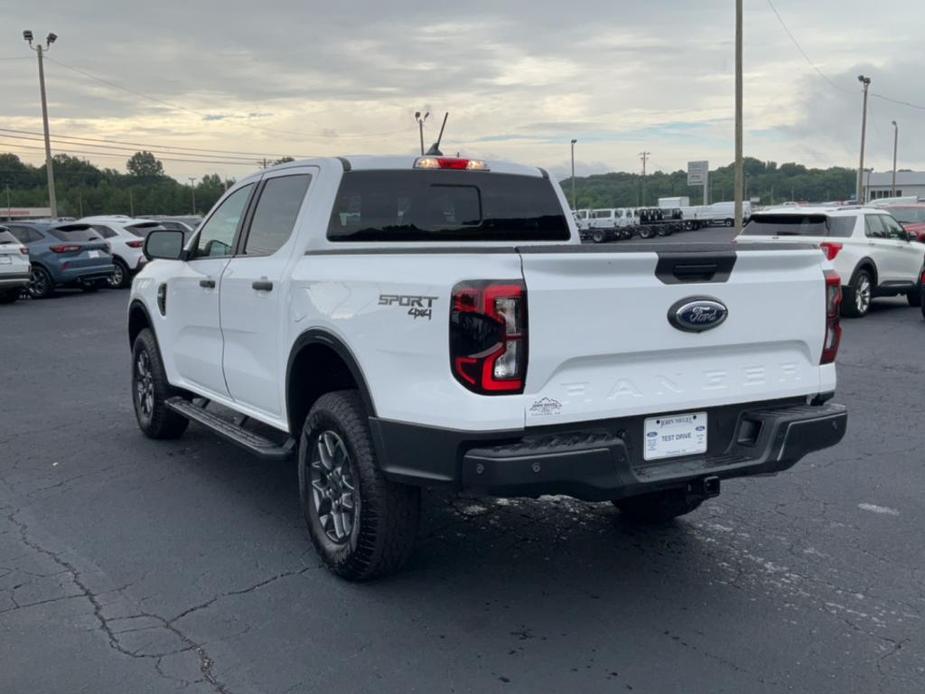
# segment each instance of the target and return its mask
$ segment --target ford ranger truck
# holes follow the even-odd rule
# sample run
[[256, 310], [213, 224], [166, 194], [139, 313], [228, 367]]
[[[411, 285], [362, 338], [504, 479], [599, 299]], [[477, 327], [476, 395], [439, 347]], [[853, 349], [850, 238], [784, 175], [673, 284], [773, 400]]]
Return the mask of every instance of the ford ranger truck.
[[629, 519], [660, 523], [692, 511], [719, 491], [723, 479], [785, 471], [808, 453], [838, 444], [846, 430], [846, 408], [833, 402], [839, 341], [840, 279], [817, 247], [802, 243], [583, 245], [560, 187], [541, 169], [501, 162], [429, 156], [329, 158], [287, 163], [246, 178], [230, 188], [186, 244], [180, 231], [154, 230], [145, 240], [148, 263], [133, 281], [128, 314], [134, 408], [141, 431], [155, 440], [179, 437], [191, 421], [267, 460], [297, 458], [302, 508], [313, 544], [330, 569], [349, 580], [367, 579], [397, 570], [411, 554], [417, 529], [421, 488], [439, 486], [470, 494], [531, 497], [563, 493], [586, 501], [611, 502]]

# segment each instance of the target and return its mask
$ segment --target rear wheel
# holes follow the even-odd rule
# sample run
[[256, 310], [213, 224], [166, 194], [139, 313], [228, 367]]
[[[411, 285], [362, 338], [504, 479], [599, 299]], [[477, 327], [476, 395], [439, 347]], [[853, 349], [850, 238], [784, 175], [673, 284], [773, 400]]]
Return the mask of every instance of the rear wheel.
[[735, 224], [733, 219], [725, 219], [724, 222], [724, 226], [727, 227], [731, 227]]
[[604, 240], [604, 233], [599, 230], [595, 230], [592, 234], [592, 241], [595, 243], [602, 243]]
[[134, 408], [139, 427], [146, 436], [155, 439], [174, 439], [182, 435], [188, 426], [188, 420], [167, 407], [166, 400], [179, 393], [169, 385], [153, 332], [146, 328], [139, 333], [135, 340], [133, 348], [132, 391]]
[[916, 284], [915, 288], [908, 293], [907, 294], [907, 300], [910, 306], [917, 307], [921, 307], [923, 303], [923, 294], [925, 294], [925, 284], [923, 284], [922, 279], [925, 275], [925, 271], [922, 271], [919, 275], [919, 280]]
[[844, 299], [842, 303], [842, 314], [847, 317], [857, 318], [865, 316], [869, 312], [873, 289], [873, 283], [869, 271], [865, 269], [859, 269], [844, 290]]
[[45, 269], [40, 266], [33, 265], [31, 272], [31, 279], [29, 287], [29, 291], [32, 297], [38, 299], [46, 298], [50, 296], [54, 293], [54, 282], [50, 275]]
[[654, 234], [653, 230], [649, 227], [644, 226], [640, 228], [639, 233], [640, 238], [645, 239], [649, 239], [653, 238]]
[[652, 493], [613, 501], [613, 503], [627, 519], [640, 524], [664, 524], [675, 518], [691, 512], [698, 508], [703, 502], [702, 498], [688, 496], [686, 489], [679, 489]]
[[108, 281], [110, 287], [119, 289], [129, 287], [131, 278], [129, 270], [125, 263], [117, 257], [113, 259], [114, 263], [114, 270]]
[[299, 448], [299, 484], [302, 509], [314, 547], [331, 571], [348, 580], [366, 580], [393, 573], [402, 567], [412, 553], [418, 525], [420, 498], [419, 488], [394, 483], [384, 477], [377, 465], [365, 409], [357, 391], [338, 391], [323, 395], [313, 406], [304, 425]]

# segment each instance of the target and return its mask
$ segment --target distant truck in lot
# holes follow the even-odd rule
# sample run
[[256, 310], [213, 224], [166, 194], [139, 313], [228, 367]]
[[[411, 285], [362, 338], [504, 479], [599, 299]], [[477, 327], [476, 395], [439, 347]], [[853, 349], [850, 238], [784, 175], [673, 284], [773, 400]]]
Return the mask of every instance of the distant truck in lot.
[[323, 561], [341, 577], [360, 581], [399, 569], [413, 550], [422, 486], [501, 496], [570, 495], [590, 501], [612, 501], [629, 519], [660, 523], [690, 512], [719, 492], [722, 479], [785, 471], [809, 452], [835, 445], [845, 434], [847, 410], [832, 401], [839, 327], [840, 281], [819, 249], [811, 244], [583, 246], [559, 185], [541, 169], [507, 163], [427, 156], [316, 159], [280, 165], [243, 179], [227, 191], [186, 245], [180, 231], [154, 230], [146, 237], [147, 264], [134, 280], [128, 310], [128, 336], [132, 351], [131, 395], [139, 427], [151, 439], [178, 438], [191, 420], [266, 460], [297, 456], [300, 497], [310, 537]]

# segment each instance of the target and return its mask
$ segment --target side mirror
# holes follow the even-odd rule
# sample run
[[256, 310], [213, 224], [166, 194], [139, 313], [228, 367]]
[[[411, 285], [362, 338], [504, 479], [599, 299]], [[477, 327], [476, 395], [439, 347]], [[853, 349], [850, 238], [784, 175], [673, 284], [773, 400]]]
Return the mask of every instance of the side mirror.
[[907, 232], [909, 231], [905, 232], [907, 242], [908, 241], [917, 241], [918, 239], [918, 235], [913, 232]]
[[178, 230], [156, 230], [151, 232], [146, 236], [143, 250], [145, 256], [149, 261], [154, 259], [177, 260], [183, 256], [184, 246], [184, 233]]

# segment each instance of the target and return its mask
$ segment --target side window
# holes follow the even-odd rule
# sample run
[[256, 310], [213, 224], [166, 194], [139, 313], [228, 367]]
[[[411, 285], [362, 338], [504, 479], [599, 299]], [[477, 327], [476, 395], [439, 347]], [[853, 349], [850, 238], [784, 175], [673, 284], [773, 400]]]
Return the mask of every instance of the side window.
[[881, 222], [881, 215], [865, 215], [865, 224], [866, 236], [870, 238], [886, 238], [886, 231]]
[[27, 227], [21, 226], [12, 226], [12, 225], [7, 228], [19, 242], [23, 244], [27, 244], [43, 240], [43, 237], [37, 232]]
[[103, 225], [91, 225], [92, 227], [102, 238], [106, 239], [111, 238], [117, 235], [115, 231], [110, 228]]
[[231, 254], [236, 231], [244, 214], [245, 208], [254, 186], [250, 184], [239, 189], [226, 198], [205, 224], [201, 227], [193, 253], [193, 258], [206, 257], [218, 257]]
[[255, 256], [264, 256], [273, 254], [286, 243], [292, 232], [301, 206], [312, 177], [308, 173], [267, 179], [261, 193], [254, 212], [244, 250], [244, 255]]
[[881, 215], [880, 220], [885, 228], [889, 238], [899, 240], [906, 240], [906, 233], [902, 226], [891, 216]]

